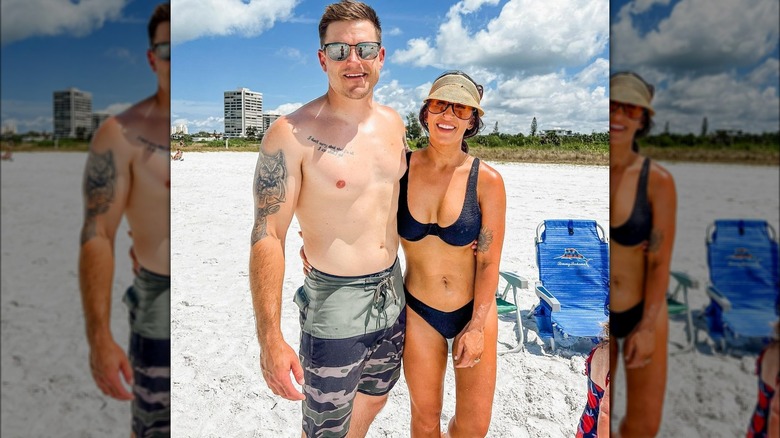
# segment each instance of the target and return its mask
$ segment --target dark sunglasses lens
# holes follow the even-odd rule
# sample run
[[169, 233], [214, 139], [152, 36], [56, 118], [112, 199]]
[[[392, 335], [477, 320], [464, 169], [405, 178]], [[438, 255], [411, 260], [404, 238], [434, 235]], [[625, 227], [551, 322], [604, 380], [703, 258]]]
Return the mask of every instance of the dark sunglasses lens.
[[375, 43], [360, 43], [356, 45], [356, 49], [359, 57], [365, 60], [371, 60], [377, 57], [379, 50], [379, 45]]
[[342, 61], [346, 59], [349, 55], [350, 49], [349, 45], [342, 43], [336, 43], [325, 46], [325, 50], [327, 55], [331, 60], [338, 61]]
[[170, 60], [171, 54], [170, 47], [170, 43], [162, 43], [154, 45], [154, 51], [156, 56], [161, 59], [166, 60]]
[[444, 102], [437, 100], [430, 100], [428, 108], [431, 113], [437, 114], [441, 113], [445, 111], [448, 105], [446, 102]]

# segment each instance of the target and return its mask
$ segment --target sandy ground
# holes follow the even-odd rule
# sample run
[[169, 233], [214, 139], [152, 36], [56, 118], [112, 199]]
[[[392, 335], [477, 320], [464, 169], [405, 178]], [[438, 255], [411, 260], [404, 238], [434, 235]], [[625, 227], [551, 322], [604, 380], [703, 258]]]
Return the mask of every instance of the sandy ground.
[[[256, 153], [185, 153], [185, 161], [172, 163], [173, 375], [173, 435], [177, 437], [299, 437], [300, 404], [279, 399], [267, 389], [259, 371], [258, 355], [247, 275], [249, 234], [252, 220], [251, 182]], [[129, 405], [102, 397], [89, 375], [77, 275], [78, 238], [82, 215], [80, 188], [85, 153], [18, 153], [12, 162], [2, 161], [2, 299], [0, 310], [2, 333], [2, 418], [0, 422], [2, 437], [85, 437], [124, 436], [129, 427]], [[529, 319], [526, 324], [526, 352], [499, 357], [499, 374], [490, 437], [571, 437], [585, 401], [585, 379], [582, 373], [587, 346], [579, 345], [551, 354], [543, 350]], [[668, 163], [676, 179], [679, 195], [678, 231], [672, 269], [685, 271], [699, 280], [701, 287], [690, 294], [694, 310], [704, 308], [707, 273], [704, 240], [706, 224], [718, 217], [763, 217], [778, 226], [778, 168]], [[661, 436], [742, 436], [756, 398], [755, 351], [747, 350], [723, 357], [712, 354], [705, 332], [699, 332], [700, 343], [695, 351], [672, 356]], [[501, 266], [537, 280], [533, 244], [535, 226], [544, 218], [568, 217], [593, 218], [607, 228], [607, 167], [512, 164], [495, 165], [504, 177], [508, 194], [507, 234]], [[369, 437], [408, 437], [408, 395], [403, 377], [371, 430]], [[128, 333], [125, 310], [119, 298], [131, 281], [124, 223], [116, 241], [117, 270], [114, 282], [112, 326], [115, 337], [125, 346]], [[303, 281], [297, 257], [290, 257], [284, 289], [283, 332], [287, 341], [297, 349], [299, 331], [292, 293]], [[513, 341], [514, 320], [510, 317], [500, 321], [500, 343]], [[287, 245], [288, 254], [296, 254], [301, 243], [293, 220]], [[672, 320], [670, 334], [673, 342], [684, 341], [684, 322]], [[446, 392], [443, 425], [454, 411], [454, 392]], [[524, 314], [536, 300], [531, 291], [523, 291], [520, 302]], [[621, 417], [619, 402], [613, 414], [615, 421]], [[452, 372], [447, 373], [448, 388], [453, 388]]]
[[[0, 309], [2, 333], [2, 418], [0, 422], [3, 437], [100, 437], [129, 435], [130, 404], [105, 398], [93, 383], [89, 370], [87, 345], [77, 276], [79, 240], [83, 209], [81, 194], [81, 179], [86, 157], [85, 153], [16, 153], [13, 162], [2, 161], [2, 241], [2, 300]], [[125, 307], [121, 302], [121, 296], [132, 281], [125, 222], [123, 220], [116, 243], [118, 273], [114, 277], [112, 300], [112, 326], [114, 337], [123, 346], [127, 345], [129, 332]]]
[[[177, 436], [294, 437], [300, 434], [300, 404], [275, 397], [267, 388], [259, 370], [259, 350], [256, 339], [247, 275], [249, 238], [252, 221], [252, 181], [257, 153], [185, 153], [185, 161], [172, 163], [172, 269], [173, 427]], [[497, 388], [489, 437], [572, 437], [585, 403], [584, 361], [589, 345], [566, 349], [551, 355], [543, 351], [535, 332], [528, 331], [527, 352], [499, 357]], [[604, 167], [546, 165], [500, 164], [495, 166], [505, 180], [508, 195], [507, 232], [501, 269], [517, 271], [533, 280], [539, 279], [535, 269], [533, 238], [537, 224], [545, 218], [593, 218], [606, 227], [608, 219], [608, 169]], [[286, 275], [283, 292], [282, 331], [287, 342], [297, 351], [299, 340], [297, 308], [292, 301], [293, 293], [304, 281], [297, 252], [301, 245], [296, 219], [288, 232]], [[371, 429], [369, 437], [409, 437], [409, 408], [407, 387], [402, 377]], [[448, 374], [442, 425], [454, 414], [454, 380], [451, 370]], [[500, 321], [500, 342], [513, 342], [514, 316]], [[525, 314], [537, 298], [529, 290], [522, 293], [521, 308]]]
[[[689, 297], [694, 316], [699, 315], [709, 301], [705, 293], [709, 277], [707, 263], [705, 240], [707, 225], [719, 218], [758, 218], [766, 220], [778, 231], [780, 208], [777, 188], [780, 182], [780, 169], [774, 167], [718, 164], [662, 163], [674, 176], [678, 194], [677, 231], [671, 269], [686, 272], [699, 282], [699, 288], [690, 292]], [[746, 345], [725, 355], [714, 353], [711, 341], [705, 331], [698, 331], [698, 343], [693, 351], [672, 355], [668, 362], [668, 380], [660, 437], [727, 437], [744, 436], [757, 399], [757, 378], [755, 374], [755, 361], [761, 344]], [[621, 375], [616, 375], [613, 381], [618, 392], [612, 414], [612, 422], [615, 427], [625, 411], [624, 402], [625, 393]], [[673, 317], [670, 323], [670, 342], [682, 344], [686, 341], [684, 317]], [[676, 347], [670, 345], [670, 351], [677, 351]]]

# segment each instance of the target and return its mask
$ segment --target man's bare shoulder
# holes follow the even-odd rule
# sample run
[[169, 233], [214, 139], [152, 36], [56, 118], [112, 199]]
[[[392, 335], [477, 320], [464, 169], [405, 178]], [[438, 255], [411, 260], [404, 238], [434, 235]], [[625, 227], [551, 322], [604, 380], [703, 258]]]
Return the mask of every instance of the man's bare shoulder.
[[291, 150], [296, 149], [303, 144], [303, 133], [308, 131], [310, 127], [318, 122], [318, 114], [321, 110], [322, 104], [322, 98], [318, 98], [305, 104], [289, 114], [281, 116], [271, 125], [264, 135], [261, 147], [265, 152], [271, 152], [282, 149], [287, 150]]
[[138, 139], [153, 138], [163, 140], [158, 138], [167, 134], [169, 129], [167, 114], [155, 107], [154, 95], [131, 106], [120, 113], [110, 117], [102, 123], [95, 133], [90, 148], [96, 151], [101, 151], [113, 149], [132, 151], [132, 146], [144, 145]]
[[403, 130], [404, 126], [404, 123], [400, 115], [392, 108], [388, 106], [379, 104], [377, 107], [377, 112], [378, 116], [386, 120], [389, 125], [394, 126], [400, 126]]
[[102, 123], [93, 136], [90, 145], [90, 150], [97, 153], [102, 153], [111, 150], [117, 150], [128, 144], [127, 138], [124, 134], [123, 126], [118, 117], [119, 116], [111, 116]]

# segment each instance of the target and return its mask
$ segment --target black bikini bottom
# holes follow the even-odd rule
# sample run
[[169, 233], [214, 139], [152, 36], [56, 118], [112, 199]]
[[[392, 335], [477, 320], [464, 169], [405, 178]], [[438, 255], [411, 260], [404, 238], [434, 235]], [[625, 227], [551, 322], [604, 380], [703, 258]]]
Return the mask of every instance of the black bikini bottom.
[[642, 301], [631, 308], [621, 312], [611, 311], [609, 319], [610, 325], [609, 329], [610, 335], [619, 339], [627, 336], [638, 324], [641, 321], [643, 314], [644, 301]]
[[406, 296], [406, 304], [446, 339], [453, 339], [470, 322], [473, 312], [473, 300], [457, 310], [450, 312], [446, 312], [435, 309], [431, 307], [419, 300], [410, 293], [408, 289], [404, 288]]

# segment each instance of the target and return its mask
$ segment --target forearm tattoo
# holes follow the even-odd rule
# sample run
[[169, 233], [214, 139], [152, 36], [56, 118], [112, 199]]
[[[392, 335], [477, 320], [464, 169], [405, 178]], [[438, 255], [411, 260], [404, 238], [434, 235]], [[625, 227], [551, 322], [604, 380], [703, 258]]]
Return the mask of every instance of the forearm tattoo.
[[281, 205], [286, 199], [287, 170], [283, 153], [280, 149], [275, 155], [267, 155], [261, 149], [255, 176], [255, 221], [251, 236], [251, 245], [267, 236], [267, 217], [279, 211]]
[[491, 244], [493, 240], [493, 232], [489, 229], [483, 226], [478, 236], [477, 249], [479, 252], [484, 253], [488, 251]]
[[653, 229], [651, 232], [648, 243], [648, 252], [657, 252], [659, 249], [663, 239], [663, 234], [658, 230]]
[[102, 153], [90, 152], [88, 156], [83, 183], [83, 189], [85, 196], [85, 218], [81, 236], [82, 245], [96, 235], [96, 216], [107, 212], [114, 199], [117, 174], [112, 151]]

